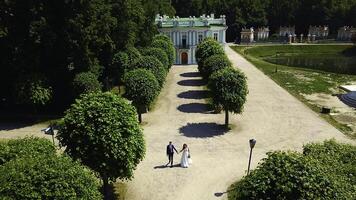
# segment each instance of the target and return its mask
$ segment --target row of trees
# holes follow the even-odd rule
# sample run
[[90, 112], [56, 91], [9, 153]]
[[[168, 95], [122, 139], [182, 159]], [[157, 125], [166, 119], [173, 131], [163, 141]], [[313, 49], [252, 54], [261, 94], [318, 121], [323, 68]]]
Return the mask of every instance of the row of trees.
[[336, 29], [345, 25], [356, 26], [356, 0], [173, 0], [172, 4], [176, 11], [176, 16], [198, 16], [205, 14], [215, 13], [217, 15], [226, 15], [227, 23], [229, 27], [227, 31], [227, 41], [233, 41], [239, 34], [242, 27], [250, 27], [269, 26], [274, 33], [280, 26], [296, 25], [297, 32], [306, 33], [309, 25], [329, 25], [334, 34]]
[[284, 152], [280, 151], [267, 153], [268, 157], [263, 159], [259, 166], [249, 174], [231, 186], [228, 199], [230, 200], [251, 199], [325, 199], [329, 200], [336, 199], [353, 199], [356, 193], [355, 189], [356, 179], [356, 146], [345, 144], [341, 144], [332, 140], [321, 143], [313, 143], [305, 145], [303, 149], [303, 153], [291, 152]]
[[[168, 0], [108, 0], [59, 1], [49, 2], [44, 0], [24, 2], [17, 0], [8, 0], [0, 3], [0, 52], [1, 56], [0, 63], [0, 106], [5, 105], [1, 108], [12, 106], [10, 110], [17, 108], [14, 104], [22, 105], [26, 108], [31, 108], [35, 105], [41, 106], [49, 103], [60, 112], [76, 98], [86, 84], [90, 84], [93, 89], [109, 89], [114, 76], [111, 69], [115, 61], [115, 53], [124, 51], [128, 52], [131, 58], [131, 47], [144, 47], [151, 44], [153, 36], [158, 32], [154, 23], [155, 13], [162, 13], [173, 14], [174, 10]], [[96, 80], [96, 82], [87, 82], [90, 80]]]
[[57, 154], [54, 146], [48, 139], [41, 138], [26, 137], [28, 138], [5, 141], [0, 141], [0, 196], [5, 199], [94, 199], [101, 199], [102, 195], [100, 192], [100, 184], [94, 172], [63, 154]]
[[233, 68], [231, 63], [227, 57], [223, 48], [218, 42], [211, 38], [206, 38], [198, 45], [196, 55], [196, 59], [198, 63], [198, 68], [204, 79], [208, 80], [208, 87], [210, 91], [212, 99], [213, 106], [217, 109], [223, 109], [225, 112], [225, 126], [228, 126], [229, 122], [229, 112], [238, 113], [242, 113], [244, 104], [246, 101], [246, 97], [248, 93], [247, 83], [245, 75], [240, 71]]

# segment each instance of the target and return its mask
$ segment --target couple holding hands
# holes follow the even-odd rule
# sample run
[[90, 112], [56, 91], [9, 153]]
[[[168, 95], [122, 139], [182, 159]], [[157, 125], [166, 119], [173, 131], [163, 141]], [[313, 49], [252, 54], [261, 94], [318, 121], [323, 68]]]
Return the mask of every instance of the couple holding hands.
[[170, 140], [169, 145], [168, 143], [166, 151], [169, 161], [166, 165], [167, 167], [170, 163], [170, 167], [173, 167], [173, 161], [174, 151], [178, 154], [182, 152], [181, 163], [180, 161], [180, 166], [184, 168], [188, 168], [192, 161], [190, 157], [190, 152], [187, 144], [183, 144], [182, 150], [181, 150], [178, 152], [174, 146]]

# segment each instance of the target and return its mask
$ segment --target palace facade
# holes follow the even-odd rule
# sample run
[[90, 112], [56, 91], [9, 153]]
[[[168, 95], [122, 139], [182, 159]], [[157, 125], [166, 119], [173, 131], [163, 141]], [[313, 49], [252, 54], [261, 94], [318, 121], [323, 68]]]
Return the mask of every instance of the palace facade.
[[227, 29], [225, 16], [223, 15], [218, 18], [215, 18], [213, 13], [209, 16], [203, 15], [198, 18], [194, 17], [184, 18], [175, 17], [171, 18], [167, 16], [163, 16], [157, 15], [155, 21], [158, 27], [159, 32], [170, 37], [174, 45], [176, 52], [175, 64], [196, 64], [195, 54], [197, 45], [206, 37], [212, 37], [221, 44], [225, 47], [226, 41], [226, 29]]

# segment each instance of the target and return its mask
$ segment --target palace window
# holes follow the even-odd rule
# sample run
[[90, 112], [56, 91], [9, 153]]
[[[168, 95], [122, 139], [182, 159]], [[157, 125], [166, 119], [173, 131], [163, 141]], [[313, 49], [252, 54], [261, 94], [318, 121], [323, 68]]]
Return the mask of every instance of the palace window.
[[185, 48], [187, 44], [187, 37], [188, 36], [184, 35], [182, 37], [182, 46]]
[[218, 41], [218, 33], [214, 33], [214, 40]]
[[200, 43], [203, 39], [203, 35], [201, 34], [199, 34], [198, 37], [198, 42]]

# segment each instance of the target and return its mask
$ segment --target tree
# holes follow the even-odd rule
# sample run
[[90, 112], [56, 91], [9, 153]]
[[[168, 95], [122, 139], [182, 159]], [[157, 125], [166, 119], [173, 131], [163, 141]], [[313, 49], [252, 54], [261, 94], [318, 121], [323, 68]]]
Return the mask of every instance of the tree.
[[158, 96], [160, 89], [159, 85], [156, 79], [152, 73], [148, 70], [144, 69], [137, 69], [127, 73], [125, 76], [125, 97], [132, 101], [132, 104], [136, 107], [138, 114], [140, 124], [142, 121], [142, 116], [141, 118], [142, 113], [154, 100]]
[[268, 157], [263, 159], [259, 166], [248, 175], [244, 177], [239, 181], [230, 186], [229, 199], [239, 200], [242, 199], [324, 199], [328, 200], [337, 199], [352, 199], [355, 193], [354, 187], [356, 180], [355, 176], [356, 156], [356, 147], [348, 144], [341, 144], [332, 140], [321, 143], [308, 144], [303, 147], [303, 154], [294, 152], [271, 152], [267, 153]]
[[98, 81], [96, 76], [93, 73], [89, 72], [83, 72], [76, 75], [73, 81], [73, 89], [76, 96], [78, 96], [83, 93], [85, 93], [101, 91], [102, 86], [100, 82]]
[[31, 157], [43, 155], [44, 156], [50, 157], [55, 155], [56, 151], [54, 145], [49, 140], [44, 138], [30, 137], [26, 137], [21, 139], [16, 139], [5, 141], [1, 141], [0, 144], [0, 165], [3, 165], [5, 163], [18, 158], [25, 157]]
[[85, 168], [78, 163], [65, 156], [58, 156], [54, 154], [50, 156], [32, 156], [15, 159], [6, 163], [0, 167], [0, 196], [4, 199], [76, 199], [90, 199], [94, 200], [103, 198], [99, 190], [100, 186], [99, 182], [90, 170]]
[[227, 68], [232, 67], [232, 65], [226, 55], [217, 54], [209, 57], [204, 61], [204, 64], [202, 68], [201, 68], [203, 76], [208, 79], [210, 75], [219, 70]]
[[20, 76], [15, 87], [15, 90], [18, 102], [21, 103], [32, 105], [33, 107], [46, 105], [52, 98], [52, 87], [48, 86], [46, 78], [43, 75], [39, 74], [28, 74], [30, 75], [26, 75]]
[[155, 41], [154, 39], [151, 45], [152, 47], [159, 48], [165, 51], [168, 57], [168, 59], [171, 66], [174, 62], [175, 58], [175, 49], [172, 43], [173, 42], [167, 42], [166, 38], [165, 40], [160, 39], [156, 39]]
[[79, 160], [84, 164], [100, 174], [100, 176], [103, 181], [104, 193], [108, 194], [109, 181], [114, 181], [118, 178], [123, 179], [129, 179], [133, 176], [133, 172], [139, 162], [143, 159], [145, 152], [145, 147], [144, 138], [136, 116], [136, 109], [126, 100], [114, 94], [107, 92], [105, 93], [99, 92], [95, 93], [83, 94], [66, 112], [61, 126], [58, 132], [57, 137], [61, 145], [65, 147], [65, 152], [74, 159]]
[[166, 52], [159, 48], [148, 47], [141, 50], [142, 54], [142, 55], [147, 56], [152, 56], [158, 59], [166, 69], [166, 70], [170, 70], [169, 69], [171, 65], [169, 62], [168, 57], [166, 53]]
[[134, 47], [130, 47], [126, 49], [125, 52], [128, 56], [128, 62], [129, 66], [133, 66], [131, 65], [134, 64], [137, 60], [141, 58], [142, 56], [139, 51], [140, 50], [138, 50]]
[[204, 62], [208, 57], [215, 55], [224, 55], [225, 53], [221, 45], [216, 41], [212, 38], [206, 38], [197, 46], [196, 55], [196, 59], [198, 64], [198, 68], [201, 73], [202, 73], [202, 70]]
[[115, 53], [110, 66], [110, 75], [111, 77], [114, 81], [115, 82], [119, 84], [121, 83], [125, 72], [129, 69], [129, 58], [128, 54], [122, 51], [117, 53]]
[[157, 80], [160, 87], [162, 87], [164, 83], [166, 76], [167, 73], [166, 70], [158, 59], [152, 56], [144, 56], [135, 61], [137, 62], [135, 62], [132, 66], [131, 69], [137, 69], [139, 68], [146, 69], [152, 72], [154, 76]]
[[208, 86], [210, 90], [212, 95], [213, 103], [216, 106], [221, 106], [225, 112], [225, 126], [228, 126], [229, 120], [229, 112], [238, 113], [242, 113], [243, 109], [243, 106], [246, 101], [246, 97], [248, 93], [247, 83], [245, 75], [241, 72], [235, 69], [231, 68], [225, 68], [214, 73], [210, 76]]

